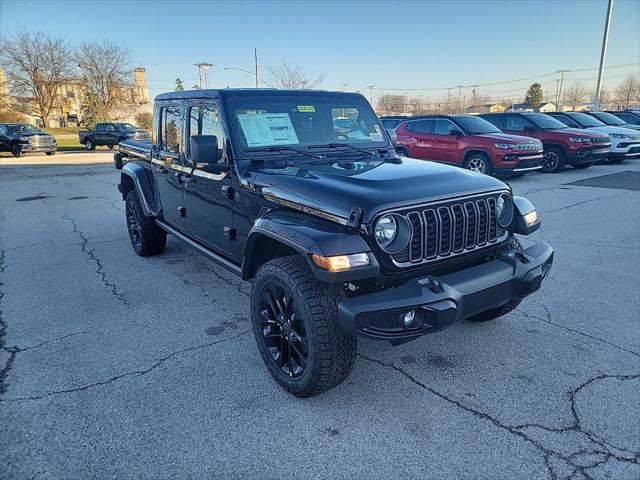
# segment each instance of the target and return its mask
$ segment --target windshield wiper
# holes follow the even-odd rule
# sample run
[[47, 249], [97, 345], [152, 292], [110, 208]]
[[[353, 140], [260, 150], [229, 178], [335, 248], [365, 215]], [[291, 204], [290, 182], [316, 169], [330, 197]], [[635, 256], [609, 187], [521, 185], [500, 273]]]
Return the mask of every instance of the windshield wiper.
[[316, 154], [292, 147], [286, 146], [271, 146], [267, 147], [253, 148], [248, 149], [244, 149], [245, 152], [260, 152], [264, 151], [269, 152], [294, 152], [303, 155], [318, 159], [324, 159], [321, 155]]
[[324, 144], [310, 145], [308, 147], [309, 149], [316, 148], [332, 148], [336, 149], [341, 147], [345, 147], [359, 152], [364, 153], [370, 156], [377, 156], [376, 153], [366, 149], [357, 147], [350, 144], [334, 143], [328, 143]]

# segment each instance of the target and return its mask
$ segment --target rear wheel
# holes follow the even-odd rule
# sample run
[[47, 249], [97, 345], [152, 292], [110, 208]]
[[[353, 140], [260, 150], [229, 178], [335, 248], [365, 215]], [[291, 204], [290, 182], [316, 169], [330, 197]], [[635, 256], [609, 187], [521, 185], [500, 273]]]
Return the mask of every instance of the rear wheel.
[[269, 261], [258, 270], [251, 291], [251, 316], [254, 333], [260, 353], [267, 368], [275, 380], [286, 390], [292, 394], [301, 397], [317, 395], [342, 383], [353, 368], [357, 351], [357, 340], [343, 333], [337, 322], [337, 308], [344, 295], [338, 286], [321, 283], [316, 280], [303, 258], [298, 256], [288, 256]]
[[145, 216], [143, 211], [136, 191], [130, 191], [126, 198], [126, 221], [131, 243], [136, 253], [142, 257], [157, 255], [163, 252], [166, 246], [166, 232], [159, 228], [153, 218]]
[[[496, 308], [484, 311], [469, 318], [466, 320], [477, 322], [484, 322], [496, 319], [509, 313], [519, 306], [522, 300], [522, 297], [512, 300], [501, 306]], [[510, 250], [522, 251], [523, 248], [519, 240], [514, 235], [510, 241]]]
[[14, 157], [18, 158], [21, 157], [22, 153], [22, 149], [20, 144], [14, 143], [13, 143], [10, 148], [11, 153]]
[[490, 159], [486, 154], [482, 153], [473, 153], [466, 159], [464, 164], [464, 168], [474, 172], [481, 173], [489, 175], [493, 172]]
[[95, 150], [95, 145], [91, 139], [90, 138], [86, 138], [88, 139], [85, 139], [85, 146], [86, 150]]
[[565, 169], [566, 159], [564, 153], [561, 148], [555, 147], [550, 147], [545, 149], [544, 154], [544, 159], [542, 165], [542, 171], [546, 173], [556, 173], [560, 172]]

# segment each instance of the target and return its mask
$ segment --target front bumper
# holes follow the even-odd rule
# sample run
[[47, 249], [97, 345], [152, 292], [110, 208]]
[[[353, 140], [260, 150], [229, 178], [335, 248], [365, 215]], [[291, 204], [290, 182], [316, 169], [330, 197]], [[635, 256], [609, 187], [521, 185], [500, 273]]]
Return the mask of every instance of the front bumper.
[[[510, 251], [502, 254], [495, 260], [464, 270], [438, 277], [431, 276], [411, 280], [399, 287], [345, 299], [338, 305], [338, 316], [341, 327], [345, 333], [369, 338], [402, 342], [444, 329], [457, 321], [499, 306], [537, 291], [551, 268], [554, 252], [548, 244], [540, 242], [520, 252]], [[407, 327], [403, 322], [403, 316], [412, 309], [416, 312], [414, 321]]]
[[605, 147], [587, 147], [581, 148], [571, 151], [570, 155], [567, 156], [567, 162], [571, 165], [593, 164], [606, 158], [610, 150], [610, 146], [608, 145]]
[[494, 171], [497, 173], [502, 173], [506, 174], [511, 173], [525, 173], [531, 171], [541, 170], [544, 159], [543, 153], [538, 154], [514, 156], [516, 157], [508, 160], [504, 156], [500, 163], [495, 166]]
[[608, 156], [611, 159], [622, 159], [640, 157], [640, 143], [627, 143], [626, 145], [622, 144], [624, 146], [619, 145], [614, 149], [612, 148]]

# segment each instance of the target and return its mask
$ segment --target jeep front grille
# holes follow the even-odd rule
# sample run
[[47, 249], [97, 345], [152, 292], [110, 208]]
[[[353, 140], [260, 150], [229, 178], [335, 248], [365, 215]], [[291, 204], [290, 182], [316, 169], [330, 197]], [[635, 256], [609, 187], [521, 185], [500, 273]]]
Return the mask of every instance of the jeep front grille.
[[399, 266], [408, 266], [451, 257], [461, 254], [476, 251], [497, 244], [508, 236], [508, 232], [498, 226], [496, 216], [496, 199], [499, 193], [461, 200], [442, 205], [429, 206], [421, 209], [414, 209], [401, 213], [411, 225], [412, 233], [408, 246], [401, 252], [392, 256], [394, 263]]

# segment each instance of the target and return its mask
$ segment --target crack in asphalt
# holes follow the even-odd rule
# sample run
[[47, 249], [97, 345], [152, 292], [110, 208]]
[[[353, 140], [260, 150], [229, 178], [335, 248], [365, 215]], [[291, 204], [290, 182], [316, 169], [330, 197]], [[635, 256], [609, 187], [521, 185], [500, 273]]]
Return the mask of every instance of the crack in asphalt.
[[571, 327], [557, 323], [553, 321], [552, 314], [549, 308], [545, 304], [538, 300], [531, 298], [529, 301], [538, 305], [545, 311], [546, 318], [539, 317], [523, 310], [519, 307], [514, 310], [526, 318], [532, 318], [545, 323], [549, 324], [553, 326], [588, 338], [607, 345], [629, 354], [640, 357], [640, 353], [634, 351], [604, 339], [592, 335]]
[[[0, 395], [2, 395], [6, 392], [7, 386], [6, 380], [14, 362], [17, 352], [11, 350], [6, 347], [6, 337], [8, 325], [3, 315], [3, 308], [4, 302], [3, 302], [5, 294], [2, 288], [4, 284], [2, 281], [2, 277], [0, 277], [0, 349], [7, 351], [10, 354], [4, 366], [0, 371]], [[0, 276], [5, 272], [5, 250], [0, 248]]]
[[81, 251], [87, 255], [96, 265], [97, 269], [95, 273], [99, 276], [102, 282], [111, 292], [114, 296], [128, 308], [131, 306], [125, 295], [117, 290], [117, 285], [108, 280], [102, 261], [95, 251], [96, 248], [88, 249], [89, 239], [79, 228], [75, 220], [71, 218], [65, 213], [62, 218], [71, 223], [75, 232], [80, 238], [82, 242], [80, 245], [81, 247]]
[[626, 193], [624, 194], [614, 195], [598, 197], [567, 205], [556, 209], [545, 211], [540, 211], [539, 214], [545, 214], [554, 213], [572, 208], [578, 206], [594, 202], [601, 200], [606, 200], [624, 197], [628, 195]]
[[110, 384], [124, 378], [131, 377], [141, 377], [151, 372], [172, 358], [178, 355], [189, 352], [213, 346], [233, 340], [252, 331], [248, 329], [235, 335], [219, 340], [185, 348], [183, 349], [174, 351], [160, 358], [148, 368], [140, 370], [135, 370], [116, 375], [110, 378], [81, 386], [67, 389], [57, 390], [38, 395], [22, 397], [6, 398], [0, 398], [0, 402], [34, 401], [53, 396], [84, 391], [97, 387]]
[[[399, 373], [413, 384], [439, 398], [478, 418], [488, 421], [496, 427], [524, 440], [532, 445], [541, 452], [549, 477], [553, 480], [561, 478], [552, 466], [552, 461], [562, 461], [572, 469], [571, 477], [578, 473], [588, 480], [593, 478], [588, 471], [612, 459], [624, 462], [640, 464], [640, 453], [611, 445], [598, 435], [588, 431], [583, 427], [576, 408], [576, 398], [579, 392], [595, 382], [609, 378], [614, 378], [622, 380], [640, 379], [640, 374], [628, 375], [613, 375], [601, 374], [586, 381], [567, 394], [571, 403], [572, 424], [565, 427], [555, 428], [533, 423], [520, 425], [509, 425], [490, 414], [464, 404], [458, 400], [454, 399], [423, 383], [403, 368], [396, 365], [392, 362], [386, 362], [361, 353], [356, 354], [367, 361], [392, 370]], [[527, 434], [524, 430], [538, 428], [550, 433], [578, 432], [591, 442], [590, 449], [580, 448], [568, 455], [545, 446], [538, 440]], [[587, 455], [602, 455], [598, 460], [589, 462], [580, 457]], [[633, 456], [619, 455], [621, 450]]]

